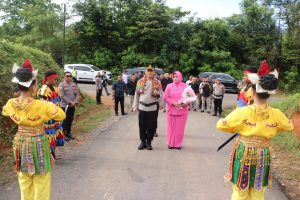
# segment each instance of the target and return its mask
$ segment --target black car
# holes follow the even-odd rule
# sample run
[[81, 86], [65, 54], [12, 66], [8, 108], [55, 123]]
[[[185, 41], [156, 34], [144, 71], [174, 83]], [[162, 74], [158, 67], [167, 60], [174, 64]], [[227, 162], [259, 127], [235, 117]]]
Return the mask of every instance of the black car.
[[209, 76], [209, 82], [213, 84], [215, 79], [219, 78], [221, 81], [221, 82], [225, 87], [225, 91], [227, 92], [238, 93], [238, 87], [237, 89], [238, 82], [235, 78], [228, 74], [224, 73], [213, 73], [213, 74]]
[[[142, 73], [142, 74], [146, 71], [146, 67], [135, 67], [137, 68], [132, 68], [126, 69], [126, 73], [128, 77], [129, 80], [132, 74], [137, 74]], [[162, 74], [164, 74], [164, 71], [163, 70], [159, 68], [155, 68], [156, 77], [159, 79], [159, 76]]]
[[215, 73], [216, 72], [202, 72], [197, 76], [200, 78], [208, 77]]

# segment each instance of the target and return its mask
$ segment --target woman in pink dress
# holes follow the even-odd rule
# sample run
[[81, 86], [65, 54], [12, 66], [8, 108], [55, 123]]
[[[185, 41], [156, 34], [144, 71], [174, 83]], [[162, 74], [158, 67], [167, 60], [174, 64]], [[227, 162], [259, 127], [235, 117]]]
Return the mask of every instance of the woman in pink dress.
[[184, 90], [187, 86], [186, 84], [182, 82], [182, 74], [178, 71], [176, 71], [173, 75], [173, 83], [168, 84], [165, 91], [164, 95], [164, 99], [167, 105], [166, 109], [167, 117], [167, 144], [169, 149], [173, 149], [173, 148], [181, 150], [182, 148], [183, 137], [188, 114], [188, 105], [186, 104], [181, 104], [177, 102], [182, 98], [182, 94]]

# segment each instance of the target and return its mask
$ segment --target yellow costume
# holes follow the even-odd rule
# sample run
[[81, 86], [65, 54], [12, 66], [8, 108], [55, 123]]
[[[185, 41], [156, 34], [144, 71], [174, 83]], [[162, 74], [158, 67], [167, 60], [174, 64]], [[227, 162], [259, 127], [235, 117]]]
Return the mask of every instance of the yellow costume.
[[[271, 179], [270, 166], [272, 155], [272, 149], [270, 139], [274, 137], [277, 132], [293, 130], [293, 125], [289, 119], [278, 109], [273, 108], [266, 105], [259, 106], [255, 104], [253, 104], [235, 110], [223, 119], [220, 119], [217, 124], [217, 128], [223, 131], [233, 133], [239, 132], [240, 136], [237, 140], [231, 155], [229, 168], [225, 176], [225, 182], [231, 181], [234, 185], [234, 191], [231, 199], [248, 199], [248, 194], [252, 196], [252, 199], [263, 199], [263, 193], [267, 185], [271, 186]], [[237, 194], [243, 192], [245, 193], [244, 198], [236, 198]]]
[[36, 100], [29, 98], [22, 100], [18, 98], [8, 100], [1, 113], [5, 116], [9, 116], [18, 126], [18, 130], [14, 139], [13, 144], [15, 163], [15, 167], [18, 174], [22, 200], [38, 200], [36, 199], [46, 200], [50, 199], [51, 183], [51, 169], [54, 164], [54, 160], [50, 152], [49, 142], [44, 130], [44, 123], [51, 119], [58, 120], [63, 120], [65, 117], [65, 113], [58, 107], [52, 103], [40, 100]]

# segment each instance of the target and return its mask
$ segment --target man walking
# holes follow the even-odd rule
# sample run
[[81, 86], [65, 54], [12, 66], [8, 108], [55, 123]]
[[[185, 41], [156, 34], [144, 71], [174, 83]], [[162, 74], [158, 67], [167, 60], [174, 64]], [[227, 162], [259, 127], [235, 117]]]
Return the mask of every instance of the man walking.
[[200, 90], [202, 98], [202, 107], [201, 112], [204, 112], [205, 108], [206, 105], [207, 113], [210, 113], [210, 105], [211, 97], [210, 99], [212, 89], [209, 83], [208, 82], [208, 77], [206, 77], [203, 82], [200, 87]]
[[157, 122], [157, 109], [160, 107], [161, 103], [162, 89], [160, 81], [155, 77], [155, 69], [150, 65], [146, 68], [146, 72], [144, 77], [138, 81], [133, 105], [133, 111], [139, 111], [139, 117], [138, 115], [139, 123], [139, 131], [141, 143], [138, 148], [140, 150], [147, 148], [147, 150], [152, 150], [152, 145], [151, 143], [153, 139], [154, 134], [156, 130]]
[[[193, 90], [197, 97], [199, 94], [199, 85], [197, 81], [197, 77], [192, 77], [192, 82], [189, 84]], [[191, 107], [193, 108], [190, 108], [196, 112], [196, 101], [194, 101], [193, 103], [192, 101], [192, 105]]]
[[213, 86], [213, 90], [214, 106], [214, 112], [213, 116], [217, 116], [217, 112], [218, 114], [218, 116], [221, 117], [222, 109], [222, 103], [225, 92], [225, 86], [221, 83], [221, 79], [217, 78], [216, 81], [216, 82]]
[[95, 81], [96, 91], [96, 99], [97, 105], [103, 104], [101, 102], [102, 90], [103, 86], [102, 84], [102, 80], [100, 72], [96, 75]]
[[118, 116], [118, 105], [120, 101], [121, 109], [121, 113], [122, 115], [126, 115], [128, 113], [125, 113], [124, 108], [124, 98], [125, 100], [124, 94], [126, 90], [126, 84], [122, 81], [122, 77], [123, 76], [119, 75], [116, 82], [113, 84], [112, 89], [112, 97], [114, 100], [115, 111], [115, 115]]
[[130, 79], [127, 84], [127, 94], [129, 95], [130, 99], [130, 105], [131, 111], [133, 111], [132, 109], [134, 97], [137, 83], [137, 78], [135, 74], [132, 74]]
[[[169, 73], [165, 73], [164, 75], [164, 79], [162, 80], [161, 81], [163, 93], [164, 93], [165, 90], [168, 84], [172, 83], [173, 81], [170, 77]], [[166, 112], [166, 104], [163, 100], [163, 112]]]
[[64, 81], [59, 84], [59, 94], [62, 100], [61, 105], [62, 109], [66, 112], [66, 117], [62, 124], [64, 132], [66, 136], [66, 141], [73, 140], [75, 139], [71, 132], [72, 123], [74, 119], [75, 109], [77, 103], [78, 103], [80, 95], [76, 84], [72, 82], [72, 74], [69, 72], [65, 72], [64, 75]]
[[108, 83], [108, 79], [106, 75], [106, 71], [104, 71], [102, 77], [101, 76], [102, 80], [102, 84], [103, 88], [102, 89], [104, 88], [107, 95], [108, 96], [111, 94], [109, 93], [107, 87]]

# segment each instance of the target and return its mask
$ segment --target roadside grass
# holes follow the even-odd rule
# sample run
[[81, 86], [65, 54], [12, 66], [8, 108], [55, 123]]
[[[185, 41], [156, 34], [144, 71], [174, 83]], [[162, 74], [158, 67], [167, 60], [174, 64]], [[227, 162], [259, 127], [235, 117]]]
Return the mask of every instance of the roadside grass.
[[[295, 156], [300, 157], [300, 145], [299, 141], [295, 135], [290, 133], [280, 133], [282, 134], [277, 134], [273, 140], [273, 143], [278, 146], [281, 150], [293, 153]], [[286, 114], [287, 117], [290, 118], [292, 117], [294, 113], [298, 112], [300, 107], [300, 92], [289, 97], [284, 101], [280, 102], [272, 103], [271, 106], [279, 109]]]
[[274, 102], [269, 104], [273, 107], [279, 109], [286, 114], [288, 118], [291, 118], [293, 114], [299, 110], [300, 106], [300, 93], [298, 93], [288, 97], [284, 101], [278, 102]]
[[84, 133], [88, 132], [94, 129], [104, 121], [110, 117], [111, 115], [111, 110], [102, 106], [98, 106], [98, 108], [95, 106], [91, 106], [89, 110], [91, 112], [83, 113], [83, 116], [80, 116], [80, 117], [74, 125], [73, 129], [75, 134]]
[[95, 100], [88, 96], [87, 94], [83, 93], [83, 95], [82, 95], [84, 99], [82, 103], [78, 109], [76, 109], [75, 122], [73, 125], [72, 130], [73, 128], [73, 133], [77, 134], [89, 132], [95, 128], [111, 116], [111, 109], [102, 105], [96, 105], [96, 104]]

